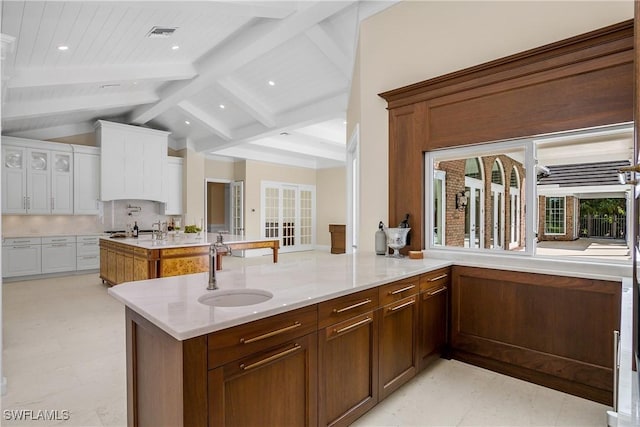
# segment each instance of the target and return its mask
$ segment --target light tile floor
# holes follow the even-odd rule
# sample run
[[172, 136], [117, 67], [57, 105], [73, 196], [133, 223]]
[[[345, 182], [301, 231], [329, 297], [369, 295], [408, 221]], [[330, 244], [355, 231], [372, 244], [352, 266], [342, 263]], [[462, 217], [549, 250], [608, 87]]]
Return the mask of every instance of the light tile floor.
[[[1, 403], [3, 412], [1, 422], [2, 426], [126, 426], [126, 401], [124, 331], [124, 308], [108, 295], [97, 274], [3, 283], [4, 373], [8, 381], [8, 391]], [[356, 426], [604, 426], [608, 407], [456, 361], [439, 360], [356, 422]], [[47, 410], [70, 411], [70, 418], [65, 421], [19, 421], [7, 419], [7, 410]], [[271, 256], [256, 258], [225, 258], [224, 268], [241, 268], [243, 264], [271, 262]], [[292, 262], [305, 254], [282, 254], [279, 262]]]

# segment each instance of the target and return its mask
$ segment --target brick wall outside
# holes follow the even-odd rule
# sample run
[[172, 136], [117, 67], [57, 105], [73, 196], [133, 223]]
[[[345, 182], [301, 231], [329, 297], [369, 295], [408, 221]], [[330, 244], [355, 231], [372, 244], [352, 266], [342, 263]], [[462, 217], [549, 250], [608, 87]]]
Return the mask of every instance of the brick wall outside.
[[[504, 170], [503, 182], [505, 190], [504, 197], [505, 208], [503, 248], [508, 249], [511, 236], [511, 229], [510, 180], [511, 172], [514, 167], [518, 170], [520, 181], [520, 218], [519, 225], [520, 229], [519, 246], [524, 246], [525, 236], [525, 217], [524, 192], [525, 186], [524, 169], [522, 164], [504, 155], [482, 157], [482, 166], [484, 170], [484, 247], [489, 248], [493, 231], [493, 208], [491, 204], [491, 170], [496, 159], [500, 159]], [[465, 210], [457, 210], [455, 206], [456, 194], [465, 191], [465, 178], [464, 173], [465, 159], [460, 160], [444, 161], [438, 163], [435, 168], [446, 172], [446, 193], [445, 197], [446, 203], [446, 224], [445, 241], [447, 246], [464, 247], [465, 215]]]

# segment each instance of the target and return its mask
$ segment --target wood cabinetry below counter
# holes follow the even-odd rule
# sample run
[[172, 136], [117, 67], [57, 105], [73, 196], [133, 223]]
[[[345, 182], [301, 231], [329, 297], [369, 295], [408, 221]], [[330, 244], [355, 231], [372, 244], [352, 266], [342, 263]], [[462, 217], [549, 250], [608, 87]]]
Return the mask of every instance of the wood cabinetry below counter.
[[115, 285], [126, 282], [204, 272], [208, 271], [208, 259], [209, 249], [208, 245], [198, 246], [174, 247], [162, 249], [149, 249], [111, 240], [100, 239], [100, 276], [103, 281], [111, 285]]

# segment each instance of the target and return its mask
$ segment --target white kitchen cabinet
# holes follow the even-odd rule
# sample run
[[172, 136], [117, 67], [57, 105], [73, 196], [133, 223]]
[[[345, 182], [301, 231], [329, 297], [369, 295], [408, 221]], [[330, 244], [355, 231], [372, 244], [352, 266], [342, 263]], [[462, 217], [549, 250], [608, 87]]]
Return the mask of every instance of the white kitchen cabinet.
[[81, 270], [100, 269], [100, 259], [99, 236], [95, 235], [81, 235], [76, 237], [76, 253], [77, 259], [76, 266], [76, 270]]
[[99, 214], [100, 204], [100, 150], [93, 147], [84, 147], [76, 146], [74, 149], [74, 213], [77, 215], [95, 215]]
[[74, 192], [73, 169], [73, 153], [51, 151], [51, 214], [74, 214], [73, 196]]
[[2, 264], [2, 277], [12, 277], [39, 274], [41, 274], [41, 237], [32, 238], [11, 238], [3, 239]]
[[167, 154], [169, 132], [161, 131], [99, 120], [96, 125], [97, 130], [96, 135], [97, 143], [100, 147], [101, 163], [100, 195], [102, 201], [129, 199], [136, 199], [166, 202], [166, 192], [163, 188], [165, 180], [164, 176]]
[[26, 213], [26, 199], [27, 189], [26, 185], [27, 179], [27, 162], [26, 158], [28, 149], [27, 148], [7, 146], [3, 144], [2, 151], [2, 213], [7, 214], [17, 214]]
[[49, 237], [42, 237], [42, 273], [51, 273], [72, 271], [76, 271], [76, 240], [75, 236], [53, 236]]
[[183, 159], [178, 157], [167, 157], [167, 169], [165, 175], [166, 200], [165, 207], [165, 215], [180, 215], [183, 213], [182, 202], [183, 197], [182, 188]]
[[73, 209], [73, 155], [69, 145], [51, 143], [7, 137], [2, 138], [2, 214], [73, 214]]

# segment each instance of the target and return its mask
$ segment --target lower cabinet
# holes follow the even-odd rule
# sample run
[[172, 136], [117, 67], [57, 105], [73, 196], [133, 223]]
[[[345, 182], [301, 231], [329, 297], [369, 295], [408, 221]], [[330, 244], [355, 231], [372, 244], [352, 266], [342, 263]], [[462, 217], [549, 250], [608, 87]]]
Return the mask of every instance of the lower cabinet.
[[418, 367], [421, 371], [434, 360], [447, 353], [448, 336], [448, 292], [450, 281], [450, 269], [446, 268], [425, 274], [420, 277], [419, 311], [418, 334]]
[[380, 308], [380, 319], [379, 338], [380, 342], [379, 355], [379, 389], [380, 401], [414, 376], [417, 371], [417, 353], [418, 299], [419, 281], [416, 276], [410, 280], [397, 282], [380, 287], [380, 296], [381, 304], [386, 302], [395, 301]]
[[208, 372], [208, 382], [210, 401], [210, 425], [219, 426], [317, 426], [317, 373], [316, 369], [317, 349], [317, 337], [314, 333], [296, 339], [257, 354], [253, 354], [237, 361], [232, 362]]
[[76, 270], [76, 246], [75, 237], [69, 238], [61, 237], [59, 238], [42, 238], [42, 273], [49, 273], [71, 271]]
[[378, 401], [378, 311], [371, 309], [377, 306], [377, 288], [322, 303], [318, 306], [320, 326], [331, 323], [318, 331], [319, 353], [319, 425], [324, 426], [347, 426], [360, 416], [376, 405]]
[[14, 277], [19, 276], [41, 274], [41, 250], [42, 252], [41, 238], [11, 238], [3, 239], [2, 268], [2, 277]]

